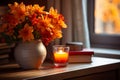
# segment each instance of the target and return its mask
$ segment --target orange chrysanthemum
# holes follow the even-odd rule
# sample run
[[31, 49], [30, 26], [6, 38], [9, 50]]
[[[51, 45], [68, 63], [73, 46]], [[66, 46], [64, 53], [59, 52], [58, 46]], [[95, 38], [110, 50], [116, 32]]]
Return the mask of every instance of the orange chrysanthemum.
[[17, 42], [19, 40], [26, 42], [24, 41], [30, 41], [38, 39], [40, 39], [47, 45], [52, 41], [57, 38], [61, 38], [62, 36], [62, 28], [67, 28], [67, 26], [64, 21], [64, 17], [60, 14], [58, 14], [57, 10], [52, 7], [50, 8], [49, 12], [43, 10], [46, 8], [44, 6], [40, 7], [38, 4], [32, 5], [28, 5], [26, 6], [23, 2], [19, 4], [20, 3], [15, 2], [14, 4], [8, 4], [9, 9], [10, 9], [8, 13], [2, 18], [3, 23], [0, 27], [0, 38], [5, 40], [6, 41], [13, 42]]
[[32, 26], [30, 26], [27, 24], [25, 24], [24, 28], [19, 31], [19, 37], [22, 38], [24, 42], [26, 41], [30, 41], [34, 39], [33, 32], [32, 34], [33, 30]]
[[26, 15], [26, 7], [23, 3], [23, 2], [19, 4], [16, 2], [12, 5], [13, 4], [8, 4], [9, 8], [11, 9], [10, 13], [14, 15], [16, 19], [18, 19], [20, 22], [25, 20], [25, 15], [26, 17], [25, 13]]

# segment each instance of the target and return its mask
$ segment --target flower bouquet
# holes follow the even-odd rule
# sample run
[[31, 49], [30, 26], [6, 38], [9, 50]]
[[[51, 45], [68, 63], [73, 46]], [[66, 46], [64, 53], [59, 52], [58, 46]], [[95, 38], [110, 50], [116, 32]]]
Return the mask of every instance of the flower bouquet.
[[57, 38], [61, 38], [62, 36], [62, 28], [67, 28], [67, 25], [65, 24], [63, 15], [59, 14], [56, 9], [55, 10], [52, 6], [48, 12], [44, 10], [45, 8], [44, 6], [40, 7], [38, 4], [30, 5], [25, 5], [23, 2], [19, 4], [20, 3], [14, 2], [14, 4], [8, 4], [9, 9], [8, 12], [9, 13], [4, 14], [1, 18], [2, 24], [0, 24], [0, 36], [1, 42], [9, 43], [13, 43], [21, 41], [24, 42], [28, 41], [27, 42], [39, 39], [41, 39], [43, 43], [47, 45], [52, 41]]
[[1, 20], [2, 24], [0, 24], [0, 38], [1, 42], [8, 43], [17, 43], [15, 42], [21, 43], [16, 46], [14, 55], [16, 60], [20, 65], [22, 67], [25, 69], [29, 69], [38, 68], [36, 69], [40, 68], [41, 64], [42, 64], [46, 57], [46, 49], [42, 42], [46, 45], [50, 44], [49, 43], [57, 38], [61, 38], [62, 36], [62, 28], [67, 28], [67, 26], [64, 21], [64, 17], [60, 14], [57, 11], [57, 10], [52, 7], [50, 9], [48, 12], [44, 10], [45, 8], [44, 6], [40, 7], [38, 4], [30, 5], [25, 5], [23, 2], [19, 4], [20, 3], [15, 2], [14, 4], [8, 4], [9, 9], [7, 13], [1, 17]]

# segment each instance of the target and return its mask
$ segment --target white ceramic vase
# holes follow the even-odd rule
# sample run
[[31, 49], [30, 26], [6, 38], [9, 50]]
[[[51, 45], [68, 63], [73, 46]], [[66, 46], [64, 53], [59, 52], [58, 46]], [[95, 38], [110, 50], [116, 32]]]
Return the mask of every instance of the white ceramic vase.
[[46, 57], [47, 51], [46, 53], [46, 48], [42, 42], [41, 40], [35, 40], [37, 41], [28, 42], [20, 43], [16, 46], [14, 55], [17, 63], [24, 69], [39, 69], [43, 63]]

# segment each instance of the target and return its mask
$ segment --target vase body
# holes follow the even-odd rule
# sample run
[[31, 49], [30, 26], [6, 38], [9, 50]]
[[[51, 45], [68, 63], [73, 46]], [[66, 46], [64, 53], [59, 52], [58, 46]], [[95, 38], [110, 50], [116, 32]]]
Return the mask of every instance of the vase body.
[[14, 55], [17, 63], [23, 68], [26, 69], [39, 69], [44, 61], [46, 57], [47, 51], [46, 53], [46, 48], [42, 42], [41, 40], [37, 40], [37, 41], [28, 42], [20, 43], [16, 46]]

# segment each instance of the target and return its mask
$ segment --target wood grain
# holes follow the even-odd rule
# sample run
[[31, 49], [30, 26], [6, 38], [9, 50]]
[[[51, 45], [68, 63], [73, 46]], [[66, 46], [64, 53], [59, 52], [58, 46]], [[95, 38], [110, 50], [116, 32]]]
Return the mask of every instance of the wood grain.
[[55, 68], [53, 64], [49, 63], [44, 63], [43, 67], [40, 68], [42, 69], [36, 70], [25, 70], [20, 68], [18, 64], [12, 64], [0, 65], [0, 80], [18, 80], [29, 79], [33, 79], [38, 80], [36, 79], [47, 80], [47, 79], [54, 80], [60, 80], [72, 78], [76, 78], [76, 77], [88, 75], [97, 73], [106, 72], [104, 71], [119, 70], [120, 68], [120, 60], [116, 59], [103, 58], [93, 57], [92, 59], [92, 63], [82, 63], [72, 64], [68, 64], [68, 66], [67, 67]]

